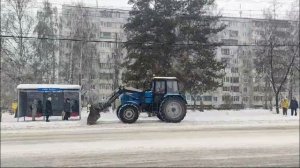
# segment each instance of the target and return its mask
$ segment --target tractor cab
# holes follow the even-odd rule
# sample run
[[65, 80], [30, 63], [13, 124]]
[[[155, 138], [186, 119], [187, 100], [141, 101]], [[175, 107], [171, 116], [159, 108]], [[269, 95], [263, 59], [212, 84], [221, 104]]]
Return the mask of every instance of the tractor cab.
[[161, 95], [170, 94], [179, 94], [178, 83], [178, 81], [176, 77], [154, 77], [152, 80], [152, 85], [151, 90], [152, 90], [154, 94], [163, 94]]
[[165, 97], [174, 95], [179, 95], [178, 82], [177, 78], [175, 77], [155, 77], [152, 79], [152, 83], [151, 90], [153, 94], [153, 111], [159, 111], [159, 108], [161, 103], [164, 99]]

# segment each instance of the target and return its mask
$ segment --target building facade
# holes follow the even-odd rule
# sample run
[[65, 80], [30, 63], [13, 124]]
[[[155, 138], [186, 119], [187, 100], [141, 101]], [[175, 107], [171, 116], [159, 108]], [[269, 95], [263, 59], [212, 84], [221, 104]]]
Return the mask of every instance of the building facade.
[[[266, 88], [270, 89], [270, 86], [265, 86], [264, 78], [258, 75], [255, 70], [255, 64], [256, 54], [254, 46], [247, 44], [257, 44], [261, 36], [261, 25], [265, 22], [263, 19], [224, 17], [220, 21], [227, 25], [226, 29], [219, 33], [217, 37], [224, 45], [216, 49], [216, 59], [226, 64], [225, 70], [226, 74], [222, 81], [224, 86], [214, 91], [200, 95], [195, 97], [196, 105], [200, 105], [200, 102], [207, 106], [218, 108], [227, 106], [239, 108], [246, 107], [250, 108], [257, 107], [263, 107], [267, 102], [267, 98], [272, 91], [266, 92]], [[83, 8], [89, 11], [89, 17], [94, 27], [93, 39], [97, 41], [95, 45], [95, 50], [90, 67], [91, 71], [87, 70], [82, 73], [82, 79], [75, 78], [82, 81], [81, 85], [86, 88], [89, 97], [94, 97], [93, 100], [104, 99], [108, 97], [112, 90], [116, 88], [121, 82], [121, 72], [119, 65], [126, 54], [126, 51], [123, 51], [116, 42], [121, 42], [126, 40], [123, 27], [126, 23], [129, 16], [129, 11], [112, 9], [94, 8]], [[63, 6], [62, 10], [63, 12], [62, 21], [61, 36], [72, 35], [72, 22], [76, 22], [64, 15], [77, 9], [73, 6]], [[73, 46], [69, 41], [61, 43], [60, 62], [66, 62], [71, 56], [70, 50]], [[292, 93], [296, 95], [299, 88], [298, 80], [293, 83]], [[186, 96], [187, 100], [190, 105], [195, 103], [187, 92]], [[288, 94], [288, 89], [284, 89], [283, 96]], [[65, 72], [64, 65], [61, 71]], [[285, 23], [285, 21], [279, 21], [279, 23]], [[116, 76], [116, 70], [120, 70]], [[74, 83], [80, 83], [78, 80]], [[79, 73], [78, 69], [75, 73]], [[80, 68], [80, 65], [75, 66]], [[72, 67], [67, 68], [72, 69]]]

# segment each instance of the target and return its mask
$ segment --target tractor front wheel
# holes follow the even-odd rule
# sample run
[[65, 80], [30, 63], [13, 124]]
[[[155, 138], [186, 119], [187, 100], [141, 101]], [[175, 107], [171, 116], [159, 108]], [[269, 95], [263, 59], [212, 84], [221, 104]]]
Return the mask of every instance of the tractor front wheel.
[[186, 115], [186, 106], [183, 100], [179, 98], [173, 97], [169, 97], [162, 101], [160, 108], [159, 113], [162, 119], [167, 122], [177, 123], [182, 121]]
[[126, 104], [124, 105], [118, 110], [118, 114], [117, 114], [119, 119], [124, 123], [132, 123], [136, 122], [137, 118], [138, 120], [139, 115], [138, 108], [134, 105], [130, 104]]

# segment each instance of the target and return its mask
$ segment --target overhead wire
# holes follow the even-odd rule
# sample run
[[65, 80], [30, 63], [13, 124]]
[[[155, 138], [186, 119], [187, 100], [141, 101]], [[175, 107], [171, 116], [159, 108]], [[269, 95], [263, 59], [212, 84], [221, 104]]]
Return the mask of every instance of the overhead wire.
[[[162, 43], [154, 42], [156, 43], [151, 42], [147, 43], [135, 42], [121, 41], [117, 41], [112, 39], [111, 41], [109, 40], [98, 40], [88, 39], [88, 40], [76, 38], [62, 38], [58, 37], [54, 38], [50, 37], [43, 37], [25, 36], [19, 36], [5, 35], [1, 35], [0, 37], [5, 38], [19, 38], [30, 39], [49, 40], [68, 41], [72, 41], [79, 42], [84, 41], [82, 42], [98, 43], [103, 42], [103, 43], [122, 44], [135, 44], [154, 45], [170, 45], [181, 46], [189, 46], [198, 45], [200, 44], [187, 44], [166, 43]], [[202, 44], [199, 45], [205, 46], [253, 46], [251, 47], [258, 46], [270, 46], [267, 44], [222, 44], [218, 45], [212, 44]], [[275, 45], [279, 47], [282, 46], [298, 46], [298, 44], [289, 43], [285, 44], [283, 43], [281, 44], [277, 44]]]

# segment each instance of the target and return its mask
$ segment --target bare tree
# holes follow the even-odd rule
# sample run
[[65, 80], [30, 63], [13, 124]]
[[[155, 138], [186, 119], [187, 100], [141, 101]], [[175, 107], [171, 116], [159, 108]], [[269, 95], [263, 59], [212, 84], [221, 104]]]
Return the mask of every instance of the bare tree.
[[[57, 65], [56, 64], [56, 59], [57, 41], [49, 39], [37, 39], [32, 43], [35, 49], [35, 53], [33, 59], [33, 63], [32, 67], [37, 83], [54, 83], [55, 79], [55, 74]], [[58, 16], [56, 7], [52, 7], [48, 0], [43, 1], [43, 8], [37, 12], [37, 24], [34, 30], [34, 34], [35, 32], [39, 38], [51, 38], [57, 35], [58, 29], [58, 21], [57, 16]]]
[[84, 3], [79, 3], [75, 6], [63, 6], [63, 13], [61, 19], [60, 31], [62, 32], [61, 36], [66, 36], [70, 39], [74, 39], [75, 40], [60, 41], [60, 67], [59, 74], [62, 82], [66, 82], [72, 84], [78, 84], [82, 86], [82, 92], [83, 104], [90, 99], [96, 98], [95, 97], [92, 91], [94, 89], [96, 77], [95, 61], [98, 55], [97, 48], [97, 43], [88, 42], [97, 38], [98, 27], [96, 23], [99, 22], [94, 16], [92, 10], [88, 8], [84, 7]]
[[[67, 41], [61, 42], [61, 50], [65, 50], [64, 46], [67, 47], [67, 52], [62, 51], [60, 53], [65, 55], [67, 59], [62, 61], [64, 62], [60, 66], [65, 68], [60, 70], [60, 75], [63, 80], [69, 83], [73, 83], [82, 84], [82, 76], [87, 75], [91, 72], [92, 66], [89, 66], [92, 62], [93, 57], [95, 57], [96, 51], [96, 44], [88, 42], [87, 41], [91, 40], [96, 38], [96, 27], [89, 9], [86, 9], [82, 3], [78, 3], [75, 7], [71, 7], [67, 6], [63, 10], [63, 15], [61, 19], [62, 24], [61, 27], [61, 31], [65, 33], [64, 35], [71, 39], [77, 39], [73, 41]], [[89, 80], [87, 76], [85, 80]]]
[[[275, 97], [276, 107], [276, 112], [279, 113], [279, 96], [281, 92], [286, 90], [286, 83], [289, 75], [294, 64], [298, 49], [292, 45], [290, 46], [284, 44], [292, 44], [291, 38], [293, 35], [288, 31], [292, 26], [290, 21], [280, 20], [274, 20], [272, 14], [267, 11], [266, 14], [266, 19], [260, 22], [261, 28], [257, 33], [260, 35], [256, 42], [264, 47], [258, 47], [256, 50], [256, 69], [258, 73], [262, 75], [266, 82], [269, 81], [273, 91]], [[266, 89], [268, 86], [266, 83]]]
[[33, 20], [29, 13], [30, 13], [29, 9], [31, 2], [30, 0], [7, 0], [4, 8], [5, 12], [1, 12], [1, 34], [8, 36], [4, 38], [1, 38], [2, 42], [1, 54], [2, 58], [1, 63], [2, 63], [1, 82], [2, 82], [1, 89], [4, 92], [1, 92], [1, 103], [6, 107], [10, 104], [12, 100], [16, 98], [16, 86], [20, 83], [24, 82], [28, 83], [32, 82], [31, 67], [32, 59], [32, 55], [31, 40], [24, 38], [32, 33], [33, 24]]
[[29, 82], [32, 80], [32, 76], [30, 74], [30, 66], [31, 61], [32, 51], [30, 40], [22, 37], [29, 35], [32, 31], [33, 25], [33, 21], [32, 17], [27, 13], [29, 13], [28, 9], [29, 9], [30, 0], [7, 0], [7, 4], [6, 9], [8, 13], [6, 17], [6, 35], [13, 37], [5, 39], [5, 46], [6, 56], [3, 61], [11, 67], [8, 69], [3, 69], [5, 74], [11, 78], [15, 83]]

